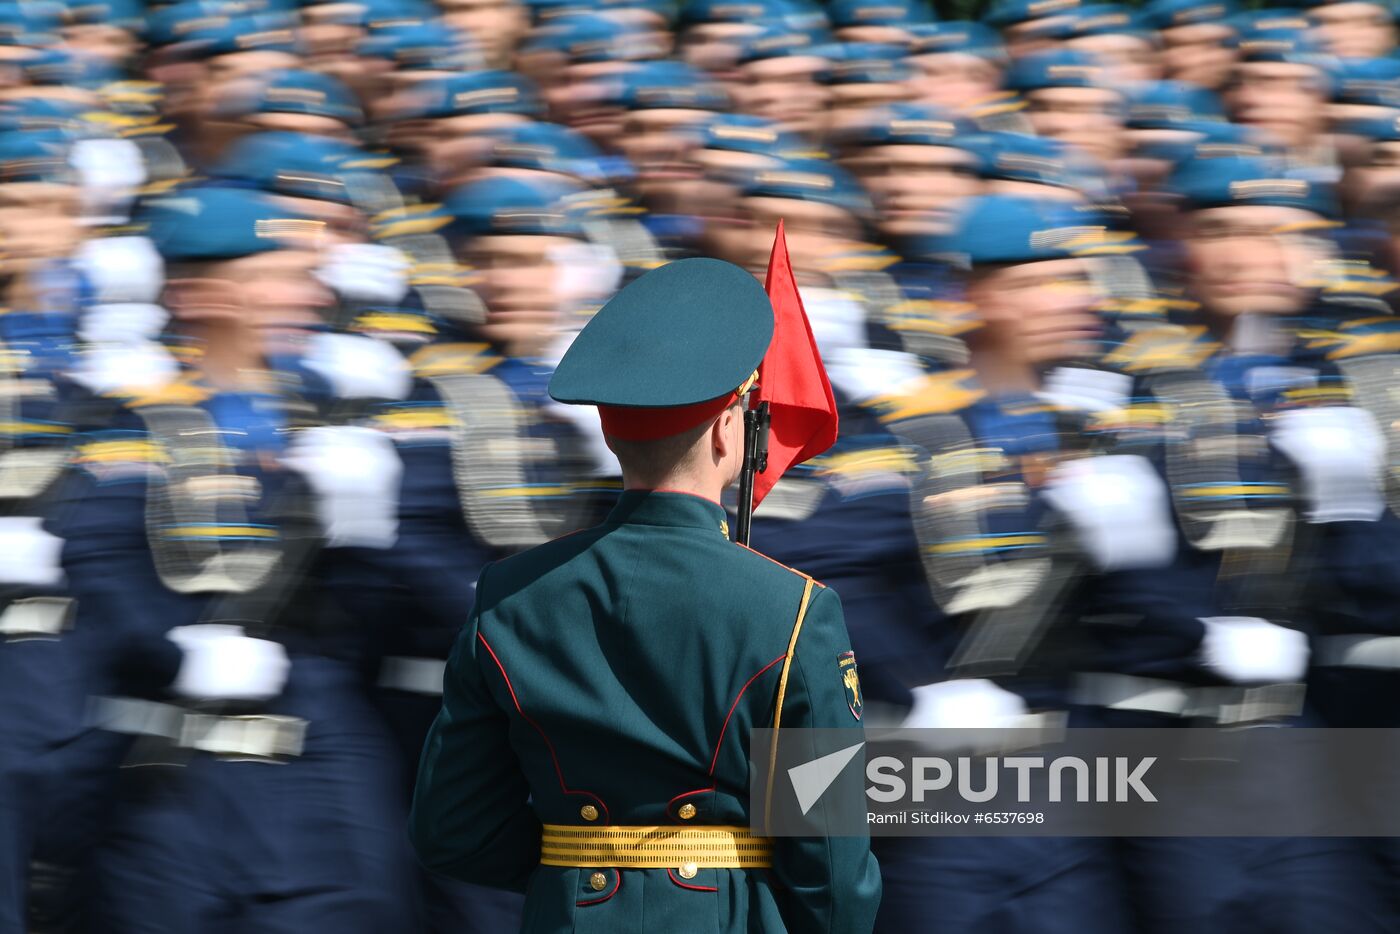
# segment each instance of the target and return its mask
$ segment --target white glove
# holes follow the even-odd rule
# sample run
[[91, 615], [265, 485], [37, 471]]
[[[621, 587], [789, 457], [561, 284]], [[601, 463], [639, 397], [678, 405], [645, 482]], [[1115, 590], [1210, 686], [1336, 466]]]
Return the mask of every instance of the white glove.
[[1086, 411], [1103, 411], [1121, 407], [1128, 402], [1133, 379], [1125, 374], [1079, 367], [1060, 366], [1051, 371], [1046, 378], [1041, 397], [1068, 408]]
[[397, 304], [409, 289], [408, 277], [410, 262], [403, 252], [394, 247], [371, 243], [351, 243], [333, 245], [316, 274], [320, 280], [343, 297], [354, 301]]
[[297, 432], [283, 458], [283, 463], [305, 476], [316, 495], [317, 516], [329, 547], [389, 548], [396, 542], [399, 486], [403, 468], [397, 450], [387, 436], [370, 428], [346, 425], [316, 427]]
[[172, 688], [175, 693], [188, 698], [212, 700], [267, 700], [279, 694], [285, 683], [290, 664], [282, 645], [276, 642], [248, 637], [240, 626], [220, 624], [197, 624], [173, 628], [166, 636], [183, 650], [184, 656]]
[[78, 248], [74, 256], [75, 261], [95, 290], [95, 300], [100, 303], [127, 303], [150, 304], [156, 302], [164, 285], [165, 273], [163, 261], [150, 240], [142, 235], [88, 239]]
[[1252, 617], [1212, 617], [1201, 619], [1207, 629], [1201, 644], [1202, 658], [1206, 666], [1217, 674], [1237, 683], [1273, 683], [1299, 681], [1306, 672], [1310, 648], [1303, 633]]
[[1273, 445], [1290, 459], [1300, 472], [1308, 505], [1307, 520], [1314, 523], [1342, 521], [1376, 521], [1383, 513], [1382, 475], [1385, 453], [1385, 441], [1374, 417], [1364, 409], [1349, 407], [1324, 407], [1281, 412], [1272, 420], [1271, 437]]
[[303, 363], [306, 367], [324, 377], [330, 384], [337, 397], [342, 399], [369, 398], [399, 400], [407, 396], [412, 384], [411, 368], [400, 352], [390, 345], [371, 337], [350, 334], [318, 333], [310, 339]]
[[98, 220], [117, 221], [126, 218], [128, 207], [138, 188], [148, 180], [144, 156], [139, 147], [130, 140], [93, 138], [76, 141], [70, 152], [69, 163], [77, 170], [81, 183], [85, 211]]
[[20, 584], [32, 586], [51, 586], [60, 583], [64, 577], [60, 561], [63, 539], [53, 535], [42, 528], [42, 519], [35, 517], [0, 517], [0, 584]]
[[1022, 697], [984, 679], [958, 679], [913, 688], [914, 705], [902, 723], [901, 728], [941, 729], [952, 728], [973, 728], [984, 729], [1013, 727], [1028, 712]]
[[1045, 495], [1050, 504], [1071, 523], [1088, 555], [1100, 571], [1161, 567], [1170, 563], [1176, 553], [1176, 537], [1167, 488], [1149, 461], [1138, 455], [1111, 455], [1076, 459], [1060, 464], [1050, 475]]
[[613, 250], [609, 247], [598, 244], [576, 243], [553, 248], [549, 252], [549, 258], [554, 267], [554, 293], [557, 300], [564, 307], [609, 296], [619, 288], [625, 269]]

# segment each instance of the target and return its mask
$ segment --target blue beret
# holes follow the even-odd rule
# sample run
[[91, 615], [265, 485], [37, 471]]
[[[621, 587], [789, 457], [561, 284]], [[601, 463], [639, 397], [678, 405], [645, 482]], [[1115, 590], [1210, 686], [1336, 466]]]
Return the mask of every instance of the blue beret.
[[[421, 0], [355, 0], [354, 4], [336, 5], [329, 21], [343, 25], [353, 25], [372, 30], [401, 25], [409, 25], [433, 19], [437, 12], [435, 5]], [[303, 2], [302, 6], [318, 5], [321, 0], [312, 0], [312, 2]]]
[[1400, 141], [1400, 110], [1390, 112], [1387, 116], [1358, 120], [1347, 121], [1341, 129], [1345, 133], [1366, 137], [1375, 142], [1391, 142]]
[[828, 36], [821, 34], [814, 34], [812, 30], [801, 28], [786, 17], [765, 21], [757, 34], [745, 37], [741, 43], [738, 59], [741, 64], [774, 58], [804, 56], [820, 56], [830, 48], [825, 47]]
[[610, 83], [609, 102], [628, 110], [663, 109], [684, 109], [714, 111], [722, 111], [728, 108], [728, 98], [722, 88], [706, 76], [684, 63], [675, 61], [659, 61], [643, 63], [616, 76]]
[[932, 252], [957, 256], [967, 265], [1023, 263], [1065, 258], [1076, 255], [1079, 247], [1096, 243], [1091, 231], [1096, 228], [1101, 236], [1104, 224], [1093, 212], [1076, 209], [1059, 202], [1010, 195], [985, 195], [970, 200], [949, 234], [931, 243]]
[[357, 127], [363, 120], [363, 112], [353, 92], [336, 78], [316, 72], [289, 69], [272, 73], [260, 85], [253, 100], [238, 108], [241, 113], [290, 113], [327, 117]]
[[516, 114], [531, 117], [543, 117], [544, 108], [534, 84], [514, 71], [485, 70], [432, 79], [416, 86], [411, 93], [423, 102], [414, 108], [411, 116], [430, 119], [493, 113]]
[[73, 172], [68, 162], [68, 157], [71, 140], [65, 133], [53, 130], [30, 130], [0, 134], [0, 183], [37, 182], [68, 184], [74, 180]]
[[1294, 208], [1329, 217], [1336, 213], [1335, 197], [1329, 185], [1289, 176], [1279, 162], [1264, 158], [1240, 156], [1211, 159], [1189, 159], [1180, 164], [1169, 180], [1167, 187], [1181, 196], [1187, 210], [1243, 205], [1263, 205]]
[[876, 113], [874, 120], [861, 128], [852, 139], [855, 144], [863, 146], [914, 145], [953, 147], [960, 146], [959, 139], [971, 132], [971, 127], [961, 116], [929, 106], [897, 102]]
[[1080, 6], [1080, 0], [994, 0], [989, 11], [982, 18], [983, 22], [1000, 29], [1037, 19], [1061, 14]]
[[1088, 53], [1072, 49], [1060, 49], [1027, 55], [1014, 62], [1007, 75], [1006, 86], [1013, 90], [1024, 92], [1057, 87], [1108, 87], [1106, 69], [1098, 58]]
[[191, 30], [185, 38], [191, 43], [191, 52], [201, 57], [213, 57], [226, 54], [254, 51], [272, 51], [294, 53], [298, 51], [294, 32], [295, 20], [282, 12], [264, 12], [224, 18], [222, 22], [211, 21], [209, 25]]
[[1265, 156], [1265, 147], [1256, 131], [1247, 126], [1212, 120], [1186, 122], [1172, 125], [1171, 129], [1183, 131], [1193, 134], [1190, 139], [1152, 140], [1138, 143], [1134, 152], [1138, 157], [1159, 159], [1177, 163], [1190, 159], [1202, 160], [1243, 156]]
[[[659, 409], [693, 406], [713, 400], [726, 401], [755, 371], [767, 351], [775, 327], [771, 303], [757, 279], [738, 266], [708, 257], [675, 261], [648, 272], [625, 287], [591, 318], [560, 361], [549, 383], [549, 394], [560, 403]], [[708, 412], [699, 412], [694, 424], [702, 424]], [[682, 431], [694, 425], [679, 424], [673, 431]]]
[[360, 154], [359, 150], [346, 143], [317, 136], [292, 132], [263, 132], [244, 137], [233, 144], [213, 172], [213, 176], [277, 194], [351, 204], [351, 192], [347, 184], [345, 162]]
[[679, 10], [679, 24], [682, 28], [692, 25], [706, 23], [724, 23], [728, 22], [745, 23], [758, 21], [774, 14], [776, 10], [775, 0], [689, 0]]
[[650, 30], [643, 29], [640, 25], [598, 15], [572, 14], [554, 18], [544, 26], [535, 30], [525, 45], [525, 51], [551, 51], [560, 53], [575, 63], [597, 63], [613, 61], [638, 61], [663, 57], [666, 51], [657, 41]]
[[973, 21], [946, 21], [938, 23], [915, 24], [912, 28], [911, 54], [918, 55], [959, 53], [973, 55], [1003, 64], [1007, 56], [997, 31], [982, 23]]
[[442, 22], [407, 22], [388, 25], [373, 30], [355, 49], [359, 57], [389, 59], [401, 70], [457, 71], [472, 65], [471, 46], [468, 39]]
[[591, 178], [601, 175], [601, 153], [588, 138], [577, 132], [561, 125], [546, 123], [530, 123], [496, 129], [490, 133], [491, 146], [487, 161], [490, 165], [506, 168], [528, 169]]
[[541, 235], [579, 237], [583, 234], [577, 218], [571, 215], [563, 201], [570, 188], [547, 182], [529, 182], [512, 178], [489, 178], [462, 186], [449, 194], [441, 207], [453, 218], [446, 232], [456, 240], [491, 235]]
[[849, 174], [832, 162], [816, 159], [789, 159], [782, 166], [757, 171], [747, 181], [742, 190], [742, 197], [762, 197], [801, 200], [830, 205], [846, 211], [863, 220], [870, 217], [871, 205], [864, 191]]
[[1389, 107], [1400, 107], [1400, 61], [1392, 58], [1374, 58], [1370, 59], [1340, 59], [1336, 64], [1333, 92], [1334, 101], [1350, 104]]
[[[1344, 2], [1344, 0], [1294, 0], [1293, 5], [1306, 9], [1313, 9], [1335, 3]], [[1394, 5], [1388, 0], [1359, 0], [1381, 9], [1393, 18], [1395, 14]], [[1353, 2], [1353, 0], [1345, 0], [1345, 2]]]
[[935, 18], [928, 7], [917, 0], [833, 0], [825, 8], [833, 29], [867, 26], [883, 26], [906, 27], [918, 23], [928, 22]]
[[821, 76], [825, 83], [834, 85], [845, 84], [898, 83], [909, 80], [916, 72], [905, 60], [906, 51], [905, 46], [881, 43], [837, 43], [820, 47], [819, 53], [829, 61]]
[[1026, 182], [1069, 188], [1080, 188], [1080, 180], [1069, 149], [1057, 140], [1017, 133], [1003, 132], [986, 132], [965, 137], [962, 144], [979, 156], [979, 172], [986, 179]]
[[1140, 83], [1129, 88], [1128, 97], [1127, 126], [1141, 129], [1169, 129], [1204, 120], [1226, 120], [1225, 114], [1217, 97], [1207, 89], [1186, 82], [1158, 81]]
[[1239, 6], [1236, 0], [1149, 0], [1142, 11], [1149, 25], [1156, 29], [1165, 29], [1202, 23], [1213, 23], [1232, 18], [1239, 14]]
[[226, 260], [287, 248], [296, 238], [317, 231], [320, 225], [295, 215], [260, 192], [236, 188], [201, 187], [175, 190], [171, 194], [143, 202], [136, 221], [145, 225], [147, 234], [165, 259], [176, 261]]
[[702, 129], [701, 148], [770, 156], [777, 158], [789, 158], [800, 152], [810, 151], [812, 145], [794, 134], [781, 131], [764, 119], [746, 114], [721, 113], [708, 120]]
[[40, 47], [57, 41], [61, 21], [57, 15], [34, 4], [17, 3], [12, 1], [0, 5], [0, 46]]
[[66, 7], [66, 18], [72, 23], [114, 26], [138, 34], [144, 27], [146, 14], [145, 5], [141, 0], [68, 0]]
[[1118, 4], [1100, 3], [1082, 6], [1069, 13], [1067, 19], [1068, 37], [1104, 35], [1135, 35], [1153, 44], [1156, 40], [1155, 35], [1137, 11]]
[[198, 30], [228, 20], [233, 14], [228, 11], [228, 5], [218, 0], [184, 0], [155, 10], [147, 17], [145, 39], [148, 44], [154, 47], [160, 47], [183, 41]]

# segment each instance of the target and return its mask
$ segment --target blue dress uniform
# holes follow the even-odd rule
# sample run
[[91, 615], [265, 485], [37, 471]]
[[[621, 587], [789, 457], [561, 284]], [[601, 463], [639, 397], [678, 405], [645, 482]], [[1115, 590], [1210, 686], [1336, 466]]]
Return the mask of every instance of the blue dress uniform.
[[[479, 579], [474, 608], [448, 662], [442, 709], [425, 746], [410, 828], [425, 864], [465, 879], [526, 892], [525, 931], [869, 931], [879, 893], [878, 871], [865, 838], [766, 838], [750, 832], [745, 735], [752, 726], [859, 728], [840, 675], [839, 659], [849, 650], [838, 599], [831, 589], [729, 541], [723, 507], [691, 493], [638, 489], [625, 491], [605, 523], [487, 566]], [[648, 440], [700, 427], [738, 403], [738, 390], [764, 354], [773, 327], [766, 298], [748, 273], [715, 260], [691, 259], [663, 266], [624, 289], [585, 328], [556, 371], [549, 390], [560, 402], [600, 404], [608, 432]]]
[[[396, 825], [387, 739], [363, 693], [364, 624], [325, 599], [318, 584], [335, 578], [336, 549], [323, 549], [302, 476], [279, 465], [290, 428], [305, 420], [306, 405], [273, 381], [265, 390], [216, 390], [192, 372], [163, 387], [113, 400], [81, 443], [64, 485], [58, 529], [66, 540], [63, 562], [78, 602], [75, 629], [101, 645], [89, 679], [91, 722], [124, 742], [108, 765], [117, 787], [99, 863], [98, 901], [104, 930], [201, 931], [223, 924], [233, 930], [292, 931], [327, 922], [346, 930], [376, 931], [403, 927], [407, 863]], [[219, 262], [280, 248], [266, 233], [288, 223], [286, 212], [256, 193], [195, 188], [177, 193], [177, 204], [149, 209], [150, 235], [171, 261]], [[182, 702], [172, 689], [190, 657], [167, 634], [173, 627], [233, 622], [280, 643], [291, 665], [280, 692], [214, 702]]]

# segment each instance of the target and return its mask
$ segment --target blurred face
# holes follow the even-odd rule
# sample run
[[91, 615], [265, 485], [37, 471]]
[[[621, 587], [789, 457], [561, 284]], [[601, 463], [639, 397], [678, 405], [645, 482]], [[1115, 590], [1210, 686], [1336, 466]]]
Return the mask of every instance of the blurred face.
[[635, 67], [629, 62], [598, 62], [567, 65], [562, 70], [562, 77], [556, 77], [543, 85], [542, 93], [553, 120], [579, 131], [600, 145], [610, 148], [622, 132], [624, 110], [608, 102], [611, 78]]
[[216, 56], [205, 63], [206, 67], [200, 78], [202, 83], [196, 90], [198, 97], [198, 110], [201, 115], [208, 116], [227, 93], [234, 93], [250, 79], [255, 79], [271, 71], [298, 68], [302, 62], [295, 54], [276, 51], [253, 50]]
[[900, 237], [944, 232], [966, 198], [979, 194], [982, 184], [976, 170], [978, 162], [970, 152], [950, 147], [913, 145], [873, 147], [848, 164], [861, 180], [873, 198], [881, 230], [889, 236]]
[[657, 109], [628, 112], [624, 118], [623, 131], [616, 140], [618, 148], [629, 160], [636, 171], [635, 188], [644, 201], [655, 210], [676, 212], [681, 209], [677, 202], [691, 185], [700, 178], [701, 170], [691, 157], [697, 145], [696, 127], [711, 115], [707, 112], [687, 109]]
[[840, 139], [843, 132], [861, 126], [873, 111], [888, 104], [910, 100], [913, 95], [912, 85], [901, 83], [850, 83], [830, 86], [830, 100], [827, 111], [826, 134], [832, 139]]
[[10, 276], [24, 271], [40, 261], [67, 257], [82, 238], [82, 229], [79, 223], [80, 198], [76, 188], [60, 184], [21, 182], [0, 185], [0, 274]]
[[825, 60], [815, 56], [787, 56], [751, 62], [742, 67], [744, 82], [735, 88], [735, 102], [742, 112], [761, 117], [777, 125], [779, 129], [814, 136], [821, 131], [824, 112], [830, 99], [829, 90], [817, 81], [817, 75], [825, 66]]
[[1059, 87], [1038, 89], [1027, 94], [1027, 115], [1037, 135], [1058, 140], [1102, 162], [1108, 162], [1120, 156], [1123, 143], [1123, 102], [1118, 92], [1104, 88]]
[[341, 63], [352, 60], [355, 46], [365, 33], [360, 27], [344, 19], [348, 15], [356, 15], [360, 5], [351, 3], [323, 3], [304, 7], [301, 11], [301, 24], [297, 31], [298, 42], [305, 49], [308, 66], [320, 70], [339, 71]]
[[920, 71], [914, 82], [914, 98], [921, 103], [958, 110], [986, 99], [999, 90], [1002, 76], [999, 69], [992, 63], [980, 57], [962, 53], [943, 53], [916, 56], [910, 60]]
[[133, 35], [120, 27], [104, 24], [73, 24], [62, 29], [62, 48], [84, 55], [102, 59], [114, 64], [126, 63], [139, 48], [139, 44]]
[[703, 172], [702, 177], [694, 183], [693, 212], [704, 221], [701, 249], [702, 254], [723, 257], [745, 257], [750, 231], [747, 214], [740, 210], [739, 194], [742, 181], [756, 172], [781, 167], [780, 157], [713, 149], [702, 149], [693, 153], [693, 159]]
[[420, 154], [433, 177], [443, 188], [459, 184], [490, 157], [493, 144], [489, 134], [493, 130], [529, 122], [527, 117], [514, 114], [481, 114], [408, 122], [390, 132], [395, 148], [403, 152]]
[[477, 237], [468, 244], [463, 260], [479, 272], [478, 290], [487, 309], [487, 321], [476, 330], [483, 339], [505, 347], [513, 355], [530, 355], [540, 352], [554, 339], [560, 318], [558, 291], [558, 271], [554, 258], [558, 251], [573, 245], [575, 241], [563, 237], [526, 235]]
[[1098, 300], [1086, 261], [1074, 257], [991, 268], [975, 272], [968, 284], [967, 299], [978, 309], [986, 338], [1000, 350], [1022, 364], [1038, 368], [1091, 356], [1096, 352], [1102, 324], [1095, 310]]
[[1316, 227], [1319, 217], [1298, 209], [1268, 206], [1231, 206], [1198, 211], [1192, 214], [1185, 244], [1196, 295], [1209, 313], [1225, 318], [1246, 314], [1294, 314], [1304, 309], [1308, 295], [1303, 283], [1310, 279], [1316, 263], [1327, 256], [1324, 242], [1305, 228]]
[[465, 32], [480, 46], [491, 67], [508, 68], [514, 48], [529, 30], [529, 17], [524, 5], [514, 0], [440, 0], [439, 5], [448, 24]]
[[849, 212], [834, 206], [792, 198], [742, 198], [740, 209], [746, 235], [742, 240], [741, 255], [733, 261], [761, 276], [766, 269], [778, 221], [784, 221], [787, 243], [794, 270], [800, 281], [818, 282], [823, 280], [830, 261], [849, 252], [861, 237], [861, 224]]
[[1008, 54], [1015, 59], [1056, 47], [1057, 41], [1047, 36], [1046, 32], [1057, 24], [1065, 21], [1065, 16], [1048, 16], [1021, 23], [1014, 24], [1006, 28], [1003, 33], [1003, 38]]
[[1162, 76], [1162, 68], [1157, 49], [1148, 40], [1132, 35], [1109, 34], [1078, 37], [1067, 42], [1066, 46], [1095, 54], [1108, 70], [1114, 82], [1127, 81], [1148, 81], [1159, 80]]
[[686, 63], [721, 80], [734, 79], [740, 45], [745, 37], [757, 33], [761, 28], [751, 23], [701, 23], [687, 28], [681, 37], [680, 56]]
[[276, 112], [252, 114], [244, 118], [245, 122], [261, 130], [280, 131], [289, 131], [347, 141], [353, 140], [353, 132], [348, 125], [334, 118], [321, 115]]
[[1316, 33], [1329, 53], [1342, 57], [1375, 58], [1389, 56], [1396, 46], [1395, 26], [1389, 12], [1381, 6], [1365, 2], [1341, 2], [1322, 5], [1310, 11], [1310, 17], [1316, 25]]
[[1223, 87], [1227, 81], [1235, 61], [1235, 53], [1226, 46], [1235, 33], [1230, 27], [1219, 23], [1200, 23], [1163, 29], [1159, 33], [1163, 47], [1161, 59], [1166, 79], [1193, 83], [1213, 90]]
[[225, 330], [251, 328], [257, 336], [262, 353], [273, 355], [299, 353], [311, 329], [321, 323], [323, 313], [332, 305], [333, 295], [313, 274], [322, 258], [318, 249], [298, 247], [206, 264], [196, 274], [168, 280], [164, 300], [177, 321]]
[[1289, 148], [1304, 146], [1316, 139], [1322, 130], [1325, 117], [1323, 83], [1316, 69], [1304, 64], [1277, 62], [1247, 62], [1236, 65], [1224, 97], [1233, 121], [1257, 128], [1278, 144]]

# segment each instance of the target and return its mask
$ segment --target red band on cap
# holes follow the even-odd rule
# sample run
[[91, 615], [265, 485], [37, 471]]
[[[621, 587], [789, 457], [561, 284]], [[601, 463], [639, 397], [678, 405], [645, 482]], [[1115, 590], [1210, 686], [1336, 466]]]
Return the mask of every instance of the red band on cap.
[[602, 422], [603, 431], [606, 435], [627, 441], [641, 441], [654, 440], [683, 432], [716, 417], [739, 399], [739, 393], [731, 392], [725, 396], [688, 406], [653, 408], [601, 405], [597, 406]]

